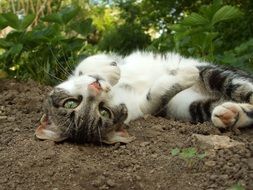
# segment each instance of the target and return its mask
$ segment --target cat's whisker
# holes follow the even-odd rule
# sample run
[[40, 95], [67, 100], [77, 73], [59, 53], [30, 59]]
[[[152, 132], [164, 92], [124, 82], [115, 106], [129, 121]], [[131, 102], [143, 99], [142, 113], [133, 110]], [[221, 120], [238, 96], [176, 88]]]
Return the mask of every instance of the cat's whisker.
[[51, 74], [44, 69], [44, 72], [48, 74], [50, 76], [61, 82], [65, 81]]
[[63, 71], [63, 73], [67, 76], [71, 75], [70, 74], [62, 65], [60, 61], [58, 60], [51, 47], [49, 47], [50, 50], [52, 54], [55, 59], [57, 64], [58, 64], [61, 71]]
[[97, 127], [99, 136], [100, 145], [102, 148], [102, 138], [100, 128], [99, 126]]
[[68, 61], [63, 50], [62, 49], [62, 54], [65, 62], [70, 72], [71, 70], [72, 72], [72, 68], [68, 65], [72, 63]]

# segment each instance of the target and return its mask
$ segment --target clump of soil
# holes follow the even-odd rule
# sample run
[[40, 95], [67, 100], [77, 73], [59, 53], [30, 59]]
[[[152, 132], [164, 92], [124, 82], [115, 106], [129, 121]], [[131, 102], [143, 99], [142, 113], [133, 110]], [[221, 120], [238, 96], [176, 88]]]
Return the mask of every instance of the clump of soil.
[[[59, 143], [35, 140], [34, 131], [42, 114], [42, 103], [46, 94], [50, 91], [51, 87], [42, 86], [32, 81], [24, 82], [18, 82], [14, 80], [0, 80], [0, 87], [0, 189], [74, 189], [98, 190], [115, 189], [143, 189], [147, 190], [162, 189], [194, 190], [199, 189], [207, 190], [226, 189], [237, 186], [246, 189], [253, 189], [253, 128], [242, 130], [240, 135], [236, 135], [231, 132], [221, 132], [209, 123], [195, 125], [149, 116], [131, 123], [128, 132], [137, 137], [135, 141], [126, 145], [117, 144], [112, 146], [87, 144], [79, 145], [67, 142]], [[208, 134], [226, 135], [235, 140], [244, 143], [244, 146], [237, 146], [229, 148], [216, 150], [204, 150], [192, 142], [192, 134]], [[176, 149], [180, 151], [189, 148], [195, 148], [199, 154], [205, 153], [203, 157], [185, 157], [171, 153]]]

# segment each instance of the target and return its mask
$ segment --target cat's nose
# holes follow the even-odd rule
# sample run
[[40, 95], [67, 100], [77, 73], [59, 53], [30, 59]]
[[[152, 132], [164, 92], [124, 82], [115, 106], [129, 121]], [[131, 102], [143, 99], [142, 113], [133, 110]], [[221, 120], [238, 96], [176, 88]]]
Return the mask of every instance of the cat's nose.
[[98, 82], [101, 80], [104, 80], [101, 76], [97, 75], [88, 75], [91, 77], [95, 79], [97, 83]]

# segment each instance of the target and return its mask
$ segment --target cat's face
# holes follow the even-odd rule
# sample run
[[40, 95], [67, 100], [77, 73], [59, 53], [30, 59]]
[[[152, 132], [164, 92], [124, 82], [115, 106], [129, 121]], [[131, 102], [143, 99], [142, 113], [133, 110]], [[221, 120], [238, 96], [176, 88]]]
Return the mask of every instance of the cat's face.
[[47, 139], [55, 141], [61, 141], [67, 139], [80, 143], [87, 142], [105, 142], [110, 144], [118, 142], [124, 142], [126, 143], [132, 140], [127, 133], [122, 127], [124, 121], [127, 117], [127, 109], [124, 104], [116, 105], [110, 105], [110, 94], [105, 90], [107, 86], [105, 81], [92, 76], [82, 75], [84, 76], [74, 77], [61, 84], [54, 88], [45, 101], [44, 108], [44, 114], [41, 120], [41, 124], [36, 130], [35, 134], [40, 139]]

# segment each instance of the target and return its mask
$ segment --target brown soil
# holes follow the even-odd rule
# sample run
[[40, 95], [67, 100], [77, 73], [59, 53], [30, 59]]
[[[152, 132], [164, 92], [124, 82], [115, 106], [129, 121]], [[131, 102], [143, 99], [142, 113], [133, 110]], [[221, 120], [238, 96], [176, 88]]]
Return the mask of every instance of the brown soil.
[[209, 152], [204, 158], [184, 158], [179, 155], [175, 156], [170, 152], [175, 148], [181, 149], [195, 146], [192, 140], [192, 134], [222, 134], [209, 123], [196, 125], [168, 120], [161, 118], [149, 117], [132, 122], [128, 131], [137, 137], [135, 141], [126, 145], [117, 144], [112, 146], [87, 144], [79, 145], [66, 142], [57, 144], [53, 142], [35, 140], [34, 131], [42, 112], [41, 107], [44, 96], [52, 88], [43, 86], [31, 81], [26, 82], [19, 82], [12, 80], [0, 80], [0, 87], [0, 189], [49, 189], [53, 190], [72, 189], [99, 190], [108, 189], [143, 189], [147, 190], [164, 189], [194, 190], [198, 189], [209, 190], [229, 189], [238, 183], [247, 190], [253, 189], [253, 129], [245, 129], [238, 135], [228, 132], [221, 132], [237, 141], [245, 143], [245, 147], [236, 147], [225, 149], [209, 151], [198, 148], [198, 153]]

